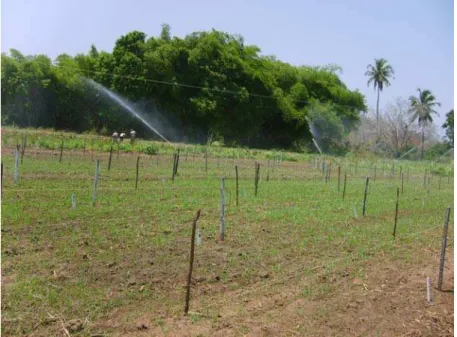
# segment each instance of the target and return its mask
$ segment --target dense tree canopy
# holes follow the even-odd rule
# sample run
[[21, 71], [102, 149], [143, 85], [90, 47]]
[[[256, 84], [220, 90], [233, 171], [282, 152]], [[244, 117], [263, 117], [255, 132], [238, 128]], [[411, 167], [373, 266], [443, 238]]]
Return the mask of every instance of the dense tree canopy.
[[332, 108], [332, 113], [343, 121], [345, 126], [352, 127], [358, 122], [360, 113], [366, 109], [363, 95], [357, 91], [350, 91], [337, 75], [338, 67], [325, 67], [293, 66], [270, 56], [262, 56], [258, 47], [245, 44], [242, 37], [230, 35], [216, 30], [192, 33], [184, 38], [171, 37], [170, 27], [164, 24], [159, 37], [148, 37], [142, 32], [134, 31], [120, 37], [116, 42], [112, 53], [100, 51], [93, 45], [87, 54], [79, 54], [73, 57], [62, 54], [53, 62], [45, 55], [25, 56], [15, 49], [2, 56], [2, 123], [38, 127], [49, 127], [79, 131], [94, 130], [105, 133], [135, 128], [144, 137], [154, 136], [141, 123], [93, 88], [85, 78], [92, 79], [136, 104], [137, 108], [154, 121], [158, 129], [172, 140], [204, 141], [209, 133], [229, 144], [236, 144], [263, 147], [290, 147], [298, 141], [311, 141], [308, 123], [309, 117], [317, 104]]

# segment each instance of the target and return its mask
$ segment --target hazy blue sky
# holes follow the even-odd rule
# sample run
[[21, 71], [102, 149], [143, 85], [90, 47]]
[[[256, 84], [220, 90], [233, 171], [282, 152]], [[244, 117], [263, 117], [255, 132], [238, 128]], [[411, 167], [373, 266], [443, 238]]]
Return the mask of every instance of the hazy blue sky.
[[453, 57], [453, 0], [447, 0], [338, 0], [284, 0], [280, 1], [262, 0], [231, 0], [227, 1], [209, 0], [176, 1], [132, 0], [2, 0], [1, 50], [15, 48], [26, 54], [44, 53], [54, 58], [64, 52], [73, 55], [79, 52], [87, 52], [92, 43], [102, 50], [111, 51], [117, 38], [121, 35], [133, 30], [143, 31], [150, 36], [159, 34], [162, 22], [170, 24], [173, 35], [182, 37], [189, 33], [213, 28], [235, 34], [241, 34], [247, 43], [259, 46], [265, 54], [274, 54], [280, 59], [295, 65], [303, 64], [316, 65], [335, 63], [343, 68], [342, 78], [352, 90], [358, 88], [366, 95], [368, 105], [373, 108], [377, 102], [374, 89], [366, 87], [365, 68], [374, 58], [385, 57], [396, 70], [396, 78], [381, 96], [381, 106], [398, 96], [407, 97], [415, 92], [417, 87], [430, 89], [442, 104], [437, 124], [441, 126], [446, 112], [453, 108]]

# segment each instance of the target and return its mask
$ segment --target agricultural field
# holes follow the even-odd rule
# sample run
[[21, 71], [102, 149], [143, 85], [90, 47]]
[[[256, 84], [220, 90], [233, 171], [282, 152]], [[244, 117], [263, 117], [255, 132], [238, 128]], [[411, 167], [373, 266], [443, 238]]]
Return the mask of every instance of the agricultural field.
[[[377, 158], [337, 157], [209, 146], [171, 145], [140, 140], [133, 146], [126, 140], [119, 149], [114, 145], [109, 169], [111, 139], [97, 136], [2, 128], [2, 336], [411, 336], [453, 336], [454, 264], [453, 164], [385, 160]], [[202, 234], [202, 243], [195, 248], [189, 314], [184, 313], [193, 220], [200, 208], [202, 213], [196, 225]], [[451, 210], [442, 292], [436, 289], [445, 215], [448, 206]], [[15, 145], [23, 143], [26, 133], [28, 138], [15, 183]], [[220, 240], [222, 177], [225, 181], [225, 240]], [[173, 154], [179, 147], [180, 153], [177, 175], [172, 180]], [[432, 279], [432, 303], [427, 303], [426, 278]], [[100, 160], [100, 172], [94, 200], [96, 160]], [[397, 190], [399, 194], [396, 234], [393, 238]], [[258, 187], [255, 194], [255, 162], [260, 164]], [[238, 206], [235, 167], [239, 172]]]

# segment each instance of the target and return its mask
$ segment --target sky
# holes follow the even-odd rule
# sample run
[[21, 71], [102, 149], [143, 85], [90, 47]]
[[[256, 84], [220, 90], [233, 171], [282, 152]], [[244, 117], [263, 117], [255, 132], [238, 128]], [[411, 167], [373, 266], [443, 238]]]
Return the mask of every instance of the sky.
[[340, 76], [350, 89], [359, 89], [366, 97], [369, 108], [376, 108], [376, 93], [372, 87], [367, 87], [365, 74], [366, 66], [381, 57], [387, 59], [396, 72], [391, 86], [384, 89], [380, 104], [381, 108], [398, 97], [406, 98], [417, 93], [417, 88], [431, 90], [442, 105], [438, 110], [440, 116], [434, 119], [439, 127], [443, 124], [447, 112], [454, 107], [454, 85], [453, 0], [294, 0], [232, 0], [228, 1], [206, 0], [180, 1], [128, 0], [1, 0], [1, 51], [6, 52], [12, 47], [27, 55], [43, 53], [53, 58], [62, 53], [73, 55], [88, 51], [92, 43], [100, 50], [111, 51], [117, 38], [133, 30], [139, 30], [150, 36], [157, 36], [160, 32], [162, 23], [170, 24], [172, 35], [182, 37], [195, 31], [215, 29], [243, 36], [247, 44], [257, 45], [265, 55], [275, 55], [278, 59], [296, 65], [322, 65], [333, 63], [342, 67], [343, 72]]

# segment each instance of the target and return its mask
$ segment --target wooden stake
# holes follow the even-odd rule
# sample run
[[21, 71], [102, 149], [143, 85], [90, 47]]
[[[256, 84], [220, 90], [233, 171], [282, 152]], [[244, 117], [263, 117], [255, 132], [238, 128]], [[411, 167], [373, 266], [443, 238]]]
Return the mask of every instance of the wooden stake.
[[364, 195], [363, 202], [363, 206], [362, 213], [364, 217], [366, 214], [366, 204], [368, 188], [369, 181], [369, 177], [367, 177], [366, 180]]
[[257, 196], [258, 191], [259, 175], [260, 177], [259, 171], [260, 173], [260, 163], [255, 163], [255, 196]]
[[25, 152], [25, 149], [27, 145], [27, 133], [25, 133], [25, 135], [23, 139], [21, 155], [21, 165], [22, 165]]
[[109, 158], [108, 167], [108, 171], [110, 171], [112, 159], [113, 146], [111, 144]]
[[64, 145], [64, 141], [63, 138], [61, 142], [60, 153], [59, 162], [62, 162], [63, 149]]
[[136, 168], [136, 174], [135, 189], [137, 189], [138, 184], [139, 172], [139, 168], [140, 156], [137, 157]]
[[223, 241], [224, 241], [225, 237], [225, 178], [224, 176], [221, 180], [221, 209], [220, 228], [220, 240]]
[[192, 275], [194, 258], [195, 240], [196, 229], [196, 225], [201, 213], [201, 212], [200, 208], [197, 212], [196, 216], [193, 221], [192, 225], [191, 246], [189, 265], [189, 269], [187, 281], [186, 297], [185, 302], [185, 307], [184, 311], [187, 316], [189, 309], [190, 295], [190, 291]]
[[341, 166], [338, 166], [338, 192], [340, 191], [341, 177]]
[[396, 235], [397, 221], [398, 217], [399, 201], [399, 188], [397, 188], [397, 196], [396, 203], [395, 214], [394, 223], [393, 236], [395, 239]]
[[101, 160], [97, 159], [96, 164], [94, 181], [92, 199], [92, 206], [95, 206], [96, 198], [96, 192], [98, 184], [100, 167], [100, 161]]
[[238, 166], [235, 166], [236, 178], [236, 206], [239, 206], [239, 179], [238, 170]]
[[447, 244], [448, 228], [450, 216], [451, 208], [447, 206], [446, 211], [445, 218], [445, 222], [443, 228], [443, 236], [442, 241], [441, 254], [439, 270], [438, 284], [438, 288], [440, 291], [442, 290], [443, 278], [445, 260], [445, 256]]
[[342, 195], [343, 200], [344, 200], [346, 192], [346, 185], [347, 177], [347, 173], [345, 172], [344, 176], [343, 191], [343, 197]]
[[17, 186], [18, 182], [19, 176], [19, 145], [17, 145], [17, 148], [15, 150], [15, 158], [14, 175], [14, 182]]
[[208, 150], [209, 149], [205, 148], [205, 172], [209, 171], [208, 170]]
[[173, 161], [172, 176], [172, 181], [174, 181], [176, 169], [175, 170], [176, 166], [177, 156], [176, 152], [173, 156]]

